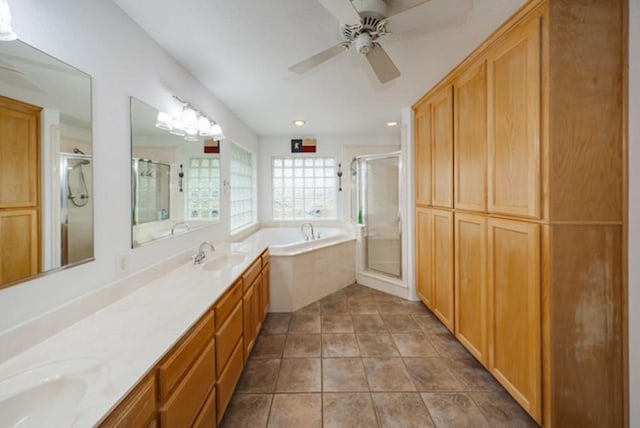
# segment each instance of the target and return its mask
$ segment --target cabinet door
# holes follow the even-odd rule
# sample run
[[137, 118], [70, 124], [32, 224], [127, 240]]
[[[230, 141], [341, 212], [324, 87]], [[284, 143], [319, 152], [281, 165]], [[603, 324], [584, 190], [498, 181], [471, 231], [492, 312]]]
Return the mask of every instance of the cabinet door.
[[0, 210], [0, 284], [27, 277], [38, 272], [38, 253], [39, 249], [38, 214], [36, 209], [18, 209]]
[[433, 296], [431, 260], [431, 209], [425, 208], [417, 208], [416, 213], [416, 234], [415, 238], [416, 246], [416, 292], [418, 296], [425, 305], [433, 310]]
[[489, 212], [531, 217], [540, 217], [540, 81], [541, 77], [540, 52], [540, 19], [538, 18], [512, 30], [489, 54], [487, 62], [488, 88], [489, 193], [488, 191]]
[[415, 111], [415, 170], [416, 204], [426, 206], [431, 205], [431, 129], [431, 110], [429, 102], [423, 102]]
[[488, 366], [487, 343], [487, 302], [486, 269], [487, 258], [486, 217], [467, 214], [455, 213], [455, 334], [459, 341], [484, 365]]
[[450, 331], [454, 332], [454, 239], [453, 212], [432, 209], [432, 258], [434, 301], [434, 313]]
[[433, 137], [432, 146], [432, 205], [435, 206], [453, 208], [453, 92], [451, 86], [447, 86], [432, 96], [432, 133]]
[[489, 369], [498, 380], [524, 408], [539, 422], [541, 421], [541, 332], [539, 263], [540, 257], [539, 224], [493, 219], [488, 220], [489, 297]]
[[455, 123], [454, 160], [454, 187], [455, 207], [459, 209], [486, 212], [487, 178], [487, 94], [485, 61], [473, 67], [459, 77], [455, 84], [454, 119]]
[[254, 312], [253, 320], [254, 326], [254, 337], [255, 339], [258, 335], [262, 326], [263, 317], [264, 313], [264, 293], [262, 277], [262, 273], [260, 273], [254, 282], [254, 291], [255, 295], [253, 308]]
[[263, 287], [263, 321], [267, 314], [270, 303], [270, 269], [268, 264], [263, 267], [262, 279]]
[[245, 292], [243, 298], [243, 313], [244, 321], [243, 326], [244, 348], [244, 361], [246, 362], [253, 348], [255, 339], [255, 303], [255, 291], [253, 282]]

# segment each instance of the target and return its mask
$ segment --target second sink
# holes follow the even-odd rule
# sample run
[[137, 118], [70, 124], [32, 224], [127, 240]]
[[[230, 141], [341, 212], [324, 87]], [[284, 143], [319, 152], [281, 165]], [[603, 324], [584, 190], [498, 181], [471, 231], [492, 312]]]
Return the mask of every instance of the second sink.
[[230, 252], [226, 253], [216, 254], [210, 257], [202, 266], [203, 269], [213, 271], [218, 270], [222, 270], [231, 268], [243, 262], [246, 258], [246, 254], [237, 252]]

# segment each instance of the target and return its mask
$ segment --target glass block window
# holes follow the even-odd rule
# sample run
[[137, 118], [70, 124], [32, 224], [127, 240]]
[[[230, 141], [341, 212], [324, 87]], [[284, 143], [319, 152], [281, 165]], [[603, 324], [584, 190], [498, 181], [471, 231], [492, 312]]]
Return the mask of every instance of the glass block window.
[[192, 220], [219, 220], [220, 216], [220, 160], [217, 156], [213, 157], [203, 157], [191, 158], [186, 173], [187, 182], [185, 199], [186, 207], [187, 219]]
[[253, 161], [251, 153], [232, 143], [230, 147], [230, 225], [231, 231], [239, 229], [252, 223], [254, 218], [253, 187]]
[[273, 211], [273, 220], [331, 219], [337, 219], [336, 170], [336, 162], [334, 158], [312, 157], [296, 158], [272, 158], [272, 167]]

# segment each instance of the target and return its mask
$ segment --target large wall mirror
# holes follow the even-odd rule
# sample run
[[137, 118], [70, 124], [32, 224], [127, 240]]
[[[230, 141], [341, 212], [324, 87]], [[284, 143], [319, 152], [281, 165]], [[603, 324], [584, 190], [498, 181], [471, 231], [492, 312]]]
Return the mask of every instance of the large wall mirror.
[[39, 274], [93, 259], [93, 214], [91, 77], [80, 71], [20, 41], [0, 41], [0, 288], [9, 286]]
[[209, 137], [196, 136], [185, 139], [185, 132], [172, 132], [164, 126], [158, 126], [162, 114], [156, 109], [133, 97], [131, 101], [132, 164], [132, 247], [136, 247], [155, 240], [165, 238], [219, 221], [220, 217], [220, 163], [218, 142]]

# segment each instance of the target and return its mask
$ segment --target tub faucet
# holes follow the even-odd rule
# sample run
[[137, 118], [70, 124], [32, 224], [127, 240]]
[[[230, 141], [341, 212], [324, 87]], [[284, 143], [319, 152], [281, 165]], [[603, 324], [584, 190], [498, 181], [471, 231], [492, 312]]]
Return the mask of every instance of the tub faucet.
[[187, 223], [184, 221], [180, 221], [178, 222], [174, 222], [171, 229], [171, 235], [173, 235], [175, 231], [176, 227], [180, 226], [181, 225], [185, 226], [187, 230], [191, 230], [191, 228], [188, 223]]
[[197, 254], [194, 257], [194, 264], [197, 265], [202, 263], [206, 258], [205, 247], [208, 247], [211, 251], [215, 251], [215, 247], [209, 241], [205, 241], [200, 244]]
[[301, 231], [305, 237], [306, 242], [307, 241], [309, 240], [309, 236], [305, 233], [305, 226], [309, 226], [311, 230], [311, 238], [312, 240], [315, 239], [314, 233], [314, 229], [312, 223], [308, 222], [301, 224]]

